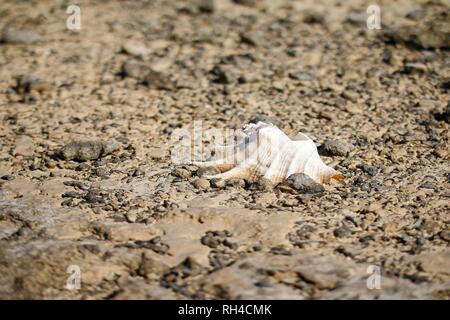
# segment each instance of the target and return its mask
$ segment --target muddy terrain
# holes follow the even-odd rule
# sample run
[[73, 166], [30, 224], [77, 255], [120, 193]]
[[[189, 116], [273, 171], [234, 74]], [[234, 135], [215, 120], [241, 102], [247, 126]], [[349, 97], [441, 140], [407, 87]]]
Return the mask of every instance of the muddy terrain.
[[[0, 299], [406, 299], [450, 299], [450, 168], [449, 164], [450, 70], [450, 5], [448, 1], [378, 1], [381, 11], [381, 29], [369, 30], [366, 26], [368, 1], [315, 0], [307, 1], [206, 0], [80, 1], [80, 30], [67, 28], [69, 0], [3, 1], [0, 6]], [[195, 121], [201, 121], [202, 129], [236, 130], [259, 120], [273, 123], [289, 135], [302, 132], [314, 139], [324, 161], [346, 176], [342, 182], [326, 184], [323, 188], [272, 185], [266, 181], [211, 181], [202, 176], [215, 171], [172, 162], [173, 134], [178, 128], [192, 130]]]

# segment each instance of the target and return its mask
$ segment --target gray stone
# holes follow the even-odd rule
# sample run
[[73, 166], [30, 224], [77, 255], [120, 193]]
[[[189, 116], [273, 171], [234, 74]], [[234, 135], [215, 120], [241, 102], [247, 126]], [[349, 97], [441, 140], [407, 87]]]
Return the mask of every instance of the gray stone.
[[361, 164], [360, 166], [359, 164], [359, 169], [360, 167], [363, 171], [371, 176], [375, 176], [378, 172], [378, 169], [376, 167], [369, 165], [365, 164]]
[[211, 72], [215, 77], [214, 81], [218, 83], [226, 84], [230, 84], [236, 82], [237, 80], [237, 75], [229, 68], [224, 66], [218, 65], [216, 65], [212, 70]]
[[108, 142], [100, 141], [85, 141], [83, 142], [72, 142], [66, 145], [60, 150], [60, 154], [63, 159], [68, 160], [86, 161], [91, 160], [95, 160], [101, 157], [109, 154], [117, 150], [119, 147], [117, 144]]
[[310, 81], [314, 79], [314, 77], [310, 74], [306, 72], [299, 71], [297, 72], [291, 72], [289, 73], [289, 77], [294, 80], [305, 81]]
[[352, 234], [352, 231], [348, 228], [344, 226], [337, 228], [333, 231], [334, 236], [339, 238], [348, 236], [348, 235]]
[[326, 140], [319, 148], [318, 152], [322, 155], [329, 156], [347, 156], [348, 154], [351, 150], [351, 146], [348, 144], [339, 140]]
[[201, 178], [194, 180], [193, 183], [192, 183], [194, 187], [201, 190], [205, 190], [209, 188], [210, 186], [210, 184], [208, 180]]
[[245, 181], [242, 179], [227, 179], [226, 182], [225, 181], [227, 187], [236, 188], [244, 188], [245, 186]]
[[95, 189], [91, 188], [93, 189], [90, 189], [84, 198], [85, 201], [90, 204], [105, 203], [106, 199], [104, 198], [102, 193], [101, 190]]
[[239, 83], [243, 84], [246, 83], [255, 83], [261, 81], [262, 79], [261, 75], [257, 73], [248, 73], [241, 75], [238, 79]]
[[199, 177], [202, 177], [206, 175], [210, 175], [209, 176], [213, 175], [220, 174], [220, 172], [217, 168], [210, 166], [206, 167], [202, 167], [200, 168], [196, 171], [196, 175]]
[[297, 173], [289, 176], [287, 180], [286, 180], [284, 184], [297, 191], [303, 193], [311, 193], [311, 194], [324, 192], [324, 186], [310, 178], [309, 176], [303, 173]]
[[137, 79], [141, 84], [158, 89], [163, 90], [171, 90], [174, 88], [174, 84], [167, 75], [161, 72], [154, 70], [147, 65], [143, 63], [133, 60], [129, 60], [122, 65], [121, 74], [122, 77], [129, 77]]
[[262, 35], [258, 32], [244, 32], [246, 33], [241, 33], [240, 36], [242, 42], [252, 46], [258, 47], [263, 45], [264, 43], [264, 39]]
[[306, 23], [311, 24], [323, 24], [325, 21], [325, 16], [323, 13], [315, 11], [309, 11], [305, 12], [303, 21]]
[[144, 57], [150, 53], [151, 53], [151, 50], [144, 45], [143, 43], [135, 41], [128, 41], [122, 46], [122, 50], [127, 53], [134, 56], [140, 57]]
[[425, 15], [425, 14], [424, 10], [420, 9], [416, 9], [411, 11], [406, 14], [406, 17], [411, 20], [418, 20], [424, 17]]
[[138, 240], [134, 242], [134, 248], [144, 248], [149, 249], [153, 251], [158, 254], [162, 255], [167, 254], [170, 248], [170, 246], [162, 242], [161, 238], [159, 236], [150, 240], [144, 241], [146, 240]]
[[4, 31], [1, 37], [0, 42], [12, 44], [33, 44], [39, 42], [41, 39], [40, 35], [32, 31], [28, 30], [7, 30], [5, 31]]
[[149, 71], [149, 67], [146, 65], [137, 61], [129, 60], [122, 65], [122, 68], [121, 73], [123, 77], [130, 77], [138, 79], [143, 79], [148, 71]]
[[191, 172], [188, 170], [184, 168], [178, 167], [179, 168], [175, 168], [172, 172], [172, 176], [173, 175], [180, 178], [185, 179], [189, 179], [191, 176]]
[[273, 184], [271, 180], [264, 178], [260, 178], [260, 179], [252, 183], [250, 189], [253, 190], [264, 192], [272, 192], [273, 190]]
[[76, 159], [81, 161], [92, 160], [98, 159], [101, 155], [102, 151], [102, 144], [101, 142], [97, 142], [91, 141], [93, 142], [87, 142], [79, 144], [76, 145], [77, 149], [77, 154]]
[[160, 72], [150, 69], [145, 75], [143, 79], [142, 80], [142, 84], [158, 89], [165, 90], [171, 90], [175, 87], [174, 86], [172, 82], [168, 76]]
[[214, 188], [224, 188], [226, 184], [226, 181], [222, 179], [218, 178], [212, 178], [210, 181], [211, 186]]
[[215, 10], [215, 1], [213, 0], [200, 0], [198, 6], [200, 12], [209, 13], [213, 13]]
[[361, 25], [366, 23], [367, 15], [365, 11], [351, 11], [353, 12], [349, 12], [346, 17], [346, 22], [347, 22], [354, 25]]

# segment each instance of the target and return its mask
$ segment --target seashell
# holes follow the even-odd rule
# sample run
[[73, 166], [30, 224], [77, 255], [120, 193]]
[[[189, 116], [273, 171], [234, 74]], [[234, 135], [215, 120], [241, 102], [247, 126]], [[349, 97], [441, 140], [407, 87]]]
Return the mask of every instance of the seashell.
[[193, 164], [200, 167], [209, 166], [217, 167], [222, 173], [206, 178], [217, 178], [228, 179], [237, 178], [253, 180], [263, 177], [277, 183], [284, 181], [293, 173], [303, 173], [320, 183], [328, 183], [332, 178], [339, 181], [343, 179], [343, 175], [327, 165], [321, 160], [314, 142], [304, 134], [298, 133], [292, 140], [275, 125], [262, 122], [255, 124], [250, 124], [246, 126], [240, 139], [235, 148], [231, 146], [222, 146], [216, 149], [216, 153], [213, 160], [207, 161], [194, 161]]

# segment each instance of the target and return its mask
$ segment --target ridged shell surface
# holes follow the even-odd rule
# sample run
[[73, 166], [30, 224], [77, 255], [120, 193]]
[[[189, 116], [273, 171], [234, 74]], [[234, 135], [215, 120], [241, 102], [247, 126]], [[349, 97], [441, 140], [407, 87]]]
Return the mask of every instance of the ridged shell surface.
[[202, 166], [213, 166], [222, 171], [222, 173], [208, 178], [221, 178], [225, 179], [238, 178], [253, 180], [263, 177], [268, 179], [275, 183], [281, 182], [288, 178], [291, 174], [298, 173], [305, 173], [319, 183], [327, 183], [332, 179], [341, 180], [343, 176], [338, 172], [324, 163], [319, 156], [316, 145], [310, 138], [300, 132], [292, 139], [287, 136], [284, 132], [274, 125], [261, 122], [256, 124], [250, 124], [246, 126], [241, 137], [235, 147], [231, 146], [216, 149], [216, 153], [214, 159], [210, 161], [198, 162], [194, 162], [195, 165]]

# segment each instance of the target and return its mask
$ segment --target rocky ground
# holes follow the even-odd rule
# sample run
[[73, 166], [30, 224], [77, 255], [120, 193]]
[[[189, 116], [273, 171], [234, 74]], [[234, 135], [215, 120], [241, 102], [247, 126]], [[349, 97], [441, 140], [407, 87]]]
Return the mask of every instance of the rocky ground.
[[[78, 1], [81, 9], [81, 30], [72, 32], [66, 28], [68, 0], [37, 1], [1, 1], [0, 15], [0, 299], [28, 299], [216, 299], [405, 298], [446, 299], [450, 298], [449, 155], [450, 20], [449, 1], [377, 1], [381, 8], [381, 30], [366, 29], [366, 1], [256, 1], [252, 0], [180, 1]], [[192, 128], [194, 120], [201, 120], [203, 128], [238, 129], [250, 121], [269, 120], [289, 134], [301, 131], [314, 138], [325, 162], [345, 174], [345, 181], [320, 188], [286, 189], [260, 181], [235, 180], [212, 184], [193, 165], [175, 165], [170, 158], [172, 132], [178, 128]], [[79, 266], [81, 281], [79, 290], [66, 288], [74, 266]], [[366, 282], [377, 267], [381, 268], [381, 289], [369, 289]]]

